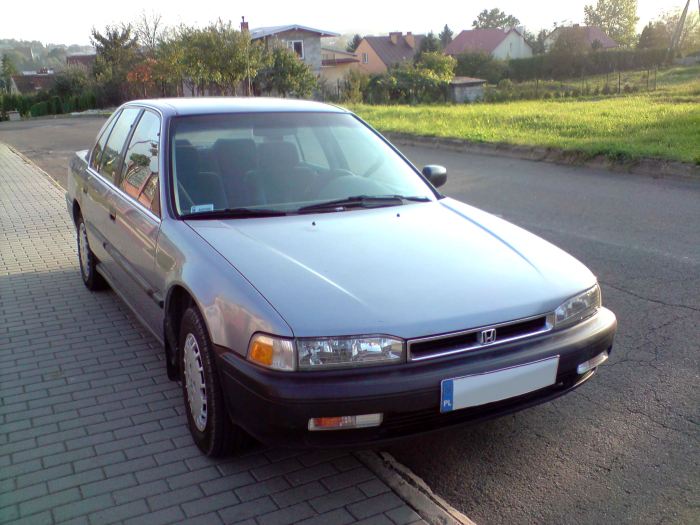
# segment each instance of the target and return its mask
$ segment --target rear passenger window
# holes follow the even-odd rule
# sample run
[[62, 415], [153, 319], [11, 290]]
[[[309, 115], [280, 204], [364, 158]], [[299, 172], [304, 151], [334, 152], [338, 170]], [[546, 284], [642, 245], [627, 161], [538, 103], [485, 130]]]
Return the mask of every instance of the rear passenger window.
[[159, 144], [160, 122], [159, 117], [149, 111], [145, 111], [137, 125], [125, 155], [120, 180], [120, 186], [122, 190], [157, 215], [160, 216], [159, 195]]
[[99, 165], [101, 158], [102, 153], [105, 145], [113, 127], [117, 120], [119, 115], [115, 115], [109, 122], [104, 131], [99, 138], [93, 149], [90, 162], [90, 167], [96, 171], [98, 170]]
[[121, 153], [132, 126], [141, 109], [139, 108], [126, 108], [121, 113], [110, 134], [101, 157], [99, 172], [108, 180], [114, 183], [118, 183], [117, 178], [120, 165]]

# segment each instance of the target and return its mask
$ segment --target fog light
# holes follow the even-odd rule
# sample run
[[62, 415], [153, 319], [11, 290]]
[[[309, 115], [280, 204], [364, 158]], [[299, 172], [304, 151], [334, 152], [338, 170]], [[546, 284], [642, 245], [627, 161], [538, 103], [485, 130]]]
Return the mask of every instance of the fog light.
[[382, 422], [383, 416], [382, 413], [370, 414], [351, 416], [323, 417], [309, 419], [308, 428], [311, 431], [335, 430], [344, 429], [363, 428], [379, 426]]
[[577, 370], [577, 374], [581, 375], [593, 369], [607, 361], [609, 353], [606, 351], [589, 360], [578, 365]]

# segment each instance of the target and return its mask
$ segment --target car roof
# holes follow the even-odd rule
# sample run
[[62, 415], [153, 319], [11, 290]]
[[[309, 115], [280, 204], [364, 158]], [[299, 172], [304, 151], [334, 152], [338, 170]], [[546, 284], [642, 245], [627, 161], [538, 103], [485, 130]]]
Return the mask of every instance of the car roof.
[[200, 97], [184, 98], [168, 98], [137, 100], [131, 101], [126, 105], [140, 105], [154, 108], [158, 110], [165, 116], [199, 115], [227, 113], [276, 112], [322, 112], [347, 113], [347, 111], [339, 107], [312, 101], [263, 97]]

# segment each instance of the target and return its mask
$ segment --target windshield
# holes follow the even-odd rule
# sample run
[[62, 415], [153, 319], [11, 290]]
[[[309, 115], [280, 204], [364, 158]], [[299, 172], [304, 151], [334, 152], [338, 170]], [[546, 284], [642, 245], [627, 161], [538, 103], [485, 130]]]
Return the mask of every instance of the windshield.
[[[217, 114], [174, 118], [171, 129], [172, 178], [175, 207], [181, 216], [237, 211], [236, 217], [249, 217], [264, 214], [296, 213], [300, 210], [323, 210], [323, 204], [346, 200], [369, 207], [405, 203], [399, 197], [405, 197], [415, 201], [436, 199], [434, 192], [415, 172], [413, 168], [368, 128], [351, 115], [340, 113], [295, 113]], [[331, 211], [347, 209], [338, 204]]]

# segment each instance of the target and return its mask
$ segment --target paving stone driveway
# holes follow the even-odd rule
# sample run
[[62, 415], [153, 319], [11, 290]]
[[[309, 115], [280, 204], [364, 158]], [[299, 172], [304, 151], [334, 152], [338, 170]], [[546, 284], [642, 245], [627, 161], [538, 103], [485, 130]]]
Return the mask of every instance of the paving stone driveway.
[[85, 289], [79, 276], [73, 227], [66, 210], [64, 195], [45, 175], [0, 143], [0, 523], [145, 523], [149, 525], [178, 522], [214, 524], [239, 522], [264, 525], [295, 523], [343, 524], [348, 523], [400, 524], [421, 521], [419, 516], [351, 454], [322, 451], [301, 452], [259, 448], [239, 457], [214, 461], [201, 456], [188, 435], [179, 386], [166, 378], [161, 349], [111, 291], [93, 294]]

